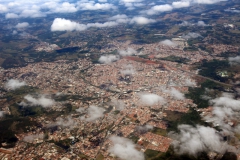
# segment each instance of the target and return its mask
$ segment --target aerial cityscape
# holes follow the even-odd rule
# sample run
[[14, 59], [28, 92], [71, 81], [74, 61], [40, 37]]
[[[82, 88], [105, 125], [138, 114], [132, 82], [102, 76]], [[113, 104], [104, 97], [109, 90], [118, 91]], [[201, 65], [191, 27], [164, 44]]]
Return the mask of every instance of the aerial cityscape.
[[16, 0], [0, 0], [0, 143], [0, 159], [5, 160], [155, 160], [240, 160], [240, 2], [236, 0], [60, 0], [34, 0], [30, 1]]

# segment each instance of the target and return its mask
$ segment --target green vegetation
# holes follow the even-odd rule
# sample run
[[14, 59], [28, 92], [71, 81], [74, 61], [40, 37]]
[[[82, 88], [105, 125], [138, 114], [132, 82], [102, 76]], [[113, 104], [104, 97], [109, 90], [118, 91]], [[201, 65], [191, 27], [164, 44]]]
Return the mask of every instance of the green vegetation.
[[163, 60], [170, 61], [172, 62], [183, 63], [185, 64], [190, 61], [189, 59], [176, 56], [172, 55], [170, 55], [170, 56], [162, 58], [159, 59]]
[[6, 142], [7, 144], [8, 145], [3, 147], [7, 148], [13, 147], [18, 140], [15, 135], [15, 134], [19, 134], [25, 132], [27, 132], [27, 129], [33, 126], [37, 126], [37, 123], [33, 121], [30, 121], [30, 119], [26, 117], [27, 118], [17, 118], [7, 117], [7, 119], [0, 121], [0, 147], [2, 147], [2, 143]]
[[[230, 66], [228, 62], [229, 61], [223, 61], [217, 60], [209, 61], [203, 60], [201, 66], [200, 64], [199, 69], [202, 69], [199, 72], [200, 75], [207, 77], [209, 77], [222, 82], [226, 82], [228, 79], [232, 77], [231, 72], [230, 70], [229, 70]], [[229, 75], [228, 77], [223, 77], [218, 74], [218, 71], [229, 71]]]

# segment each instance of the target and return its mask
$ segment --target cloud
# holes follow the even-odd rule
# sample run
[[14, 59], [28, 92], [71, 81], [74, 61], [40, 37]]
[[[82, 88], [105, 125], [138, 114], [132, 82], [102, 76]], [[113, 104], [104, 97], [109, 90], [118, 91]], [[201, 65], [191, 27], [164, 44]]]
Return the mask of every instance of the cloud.
[[131, 75], [135, 73], [135, 70], [132, 65], [126, 65], [123, 70], [119, 71], [122, 73], [120, 74], [127, 75]]
[[172, 88], [166, 92], [170, 93], [168, 94], [171, 94], [172, 97], [178, 100], [184, 100], [185, 99], [184, 94], [174, 88]]
[[193, 3], [204, 4], [211, 4], [218, 3], [222, 1], [226, 1], [224, 0], [193, 0]]
[[55, 104], [55, 101], [49, 98], [48, 98], [44, 95], [42, 95], [38, 98], [34, 98], [34, 97], [30, 95], [26, 95], [25, 97], [24, 95], [24, 100], [27, 102], [21, 102], [20, 105], [25, 106], [39, 106], [39, 105], [45, 108], [49, 107]]
[[142, 2], [144, 0], [121, 0], [121, 2], [126, 3], [131, 3]]
[[118, 25], [118, 23], [114, 21], [107, 22], [103, 23], [94, 23], [82, 24], [75, 22], [73, 22], [73, 21], [62, 18], [55, 18], [51, 26], [51, 31], [82, 31], [87, 29], [91, 27], [103, 28], [104, 27], [110, 27]]
[[166, 39], [166, 40], [160, 42], [160, 44], [161, 44], [174, 47], [174, 46], [178, 45], [170, 40]]
[[65, 2], [61, 4], [52, 11], [55, 13], [70, 13], [78, 11], [77, 10], [76, 6], [74, 5], [76, 4], [70, 4], [69, 2]]
[[157, 21], [155, 20], [146, 18], [141, 16], [136, 16], [138, 17], [133, 17], [130, 22], [131, 23], [135, 23], [141, 25], [145, 25], [150, 23], [154, 23]]
[[103, 114], [105, 110], [102, 108], [95, 106], [91, 105], [87, 110], [88, 117], [87, 118], [84, 116], [79, 119], [87, 121], [89, 122], [97, 120], [99, 118], [104, 116], [104, 114]]
[[136, 131], [142, 134], [148, 132], [148, 131], [153, 129], [153, 126], [147, 124], [143, 126], [138, 126], [136, 127]]
[[78, 8], [81, 10], [105, 10], [116, 9], [117, 7], [112, 4], [108, 3], [95, 3], [94, 1], [84, 2], [80, 2], [82, 1], [78, 2]]
[[21, 22], [23, 23], [18, 23], [15, 27], [19, 29], [25, 28], [29, 26], [29, 23], [25, 22]]
[[101, 63], [106, 64], [110, 64], [115, 61], [119, 60], [119, 56], [115, 55], [104, 55], [106, 56], [101, 56], [98, 61]]
[[184, 83], [185, 86], [191, 87], [195, 87], [196, 86], [196, 82], [195, 81], [188, 78], [187, 78]]
[[55, 18], [52, 25], [51, 26], [51, 31], [74, 31], [74, 30], [78, 31], [82, 31], [87, 29], [87, 26], [86, 25], [77, 23], [63, 18]]
[[59, 117], [57, 118], [55, 124], [56, 126], [60, 126], [66, 128], [64, 127], [74, 128], [76, 126], [76, 122], [71, 116], [67, 116], [67, 117], [63, 119], [64, 118]]
[[197, 25], [200, 26], [207, 26], [204, 21], [198, 21]]
[[117, 51], [119, 52], [119, 55], [124, 56], [130, 56], [134, 54], [137, 54], [137, 51], [136, 50], [132, 48], [128, 48], [127, 50], [121, 50]]
[[179, 125], [178, 128], [180, 132], [178, 133], [170, 132], [169, 135], [172, 139], [176, 139], [173, 142], [173, 146], [176, 153], [181, 154], [189, 154], [195, 156], [200, 152], [207, 151], [207, 152], [211, 151], [223, 154], [227, 151], [228, 147], [229, 147], [226, 142], [224, 142], [222, 137], [218, 134], [216, 130], [212, 128], [199, 125], [198, 124], [195, 128], [189, 125]]
[[34, 142], [36, 140], [43, 140], [44, 136], [44, 134], [40, 133], [42, 134], [28, 135], [23, 138], [23, 141], [30, 143]]
[[223, 106], [234, 109], [235, 110], [236, 110], [240, 111], [240, 101], [238, 100], [233, 99], [232, 95], [227, 94], [223, 94], [221, 97], [214, 99], [210, 101], [213, 105], [214, 103], [214, 106]]
[[198, 33], [190, 32], [186, 35], [182, 35], [182, 38], [186, 39], [190, 39], [194, 38], [203, 37]]
[[20, 18], [19, 17], [17, 14], [13, 13], [7, 13], [5, 16], [6, 19], [16, 18]]
[[166, 102], [166, 100], [162, 97], [158, 95], [149, 93], [141, 93], [140, 95], [139, 93], [140, 101], [143, 105], [145, 105], [150, 106], [158, 104], [165, 104]]
[[26, 82], [22, 81], [21, 83], [19, 80], [11, 79], [7, 81], [5, 85], [6, 88], [9, 89], [14, 90], [26, 85]]
[[46, 14], [38, 10], [32, 9], [25, 9], [27, 10], [23, 10], [20, 14], [19, 17], [27, 18], [30, 17], [28, 18], [33, 18], [46, 17]]
[[180, 8], [189, 7], [190, 6], [190, 2], [188, 1], [178, 1], [176, 2], [172, 2], [172, 7], [175, 8]]
[[0, 13], [4, 13], [8, 11], [8, 8], [4, 5], [0, 4]]
[[193, 24], [187, 21], [184, 21], [180, 24], [178, 25], [182, 26], [193, 26]]
[[125, 104], [124, 101], [115, 99], [112, 99], [110, 103], [110, 105], [113, 105], [114, 106], [116, 110], [123, 110], [125, 108]]
[[0, 111], [0, 118], [4, 117], [5, 112], [4, 111]]
[[109, 20], [114, 21], [118, 23], [127, 23], [132, 19], [128, 18], [129, 17], [124, 14], [119, 14], [117, 15], [116, 15], [112, 17], [109, 18]]
[[240, 63], [240, 56], [235, 56], [237, 57], [229, 57], [228, 60], [231, 65], [238, 64]]
[[158, 14], [162, 12], [172, 11], [173, 9], [173, 7], [172, 6], [168, 4], [163, 4], [165, 5], [156, 5], [152, 7], [150, 7], [152, 8], [148, 10], [145, 12], [149, 15], [153, 15]]
[[114, 145], [109, 148], [108, 152], [115, 155], [121, 159], [132, 160], [144, 160], [144, 154], [136, 149], [134, 143], [130, 140], [126, 138], [115, 136], [111, 136], [110, 139]]

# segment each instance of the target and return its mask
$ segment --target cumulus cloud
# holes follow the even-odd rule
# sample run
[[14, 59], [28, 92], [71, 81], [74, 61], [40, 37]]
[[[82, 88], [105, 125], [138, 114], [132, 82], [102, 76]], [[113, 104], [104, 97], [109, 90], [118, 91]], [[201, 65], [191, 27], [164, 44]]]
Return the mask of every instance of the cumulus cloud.
[[104, 55], [100, 57], [98, 61], [101, 63], [106, 64], [110, 64], [115, 61], [119, 60], [119, 56], [115, 55], [105, 55], [104, 57]]
[[19, 16], [17, 14], [13, 13], [7, 13], [5, 16], [6, 19], [18, 18]]
[[198, 21], [197, 24], [199, 26], [207, 26], [204, 21]]
[[126, 65], [123, 70], [119, 71], [122, 73], [120, 74], [127, 75], [131, 75], [135, 73], [135, 70], [132, 65]]
[[180, 24], [178, 25], [182, 26], [192, 26], [193, 24], [187, 21], [184, 21]]
[[116, 110], [123, 110], [125, 108], [125, 104], [124, 101], [115, 99], [112, 99], [110, 103], [110, 105], [113, 105], [114, 106]]
[[193, 3], [204, 4], [211, 4], [218, 3], [222, 1], [225, 1], [223, 0], [193, 0]]
[[182, 38], [186, 39], [190, 39], [195, 38], [202, 37], [199, 33], [189, 32], [188, 34], [184, 35], [182, 35]]
[[68, 116], [65, 118], [58, 117], [56, 120], [55, 124], [56, 126], [60, 126], [65, 128], [66, 127], [72, 128], [76, 126], [76, 121], [74, 121], [74, 119], [70, 116]]
[[49, 107], [55, 104], [55, 101], [51, 99], [46, 97], [45, 95], [41, 95], [37, 98], [34, 98], [34, 97], [30, 95], [26, 95], [25, 97], [24, 95], [24, 100], [26, 101], [21, 102], [20, 105], [25, 106], [40, 106], [45, 107], [43, 108]]
[[240, 63], [240, 56], [235, 56], [237, 57], [229, 57], [228, 60], [231, 65], [238, 64]]
[[130, 56], [134, 54], [137, 54], [137, 51], [136, 50], [132, 48], [128, 48], [127, 50], [121, 50], [117, 51], [119, 52], [119, 55], [124, 56]]
[[136, 131], [142, 134], [148, 132], [148, 131], [153, 129], [153, 126], [147, 124], [143, 126], [138, 126], [136, 127]]
[[158, 95], [149, 93], [143, 93], [139, 94], [141, 104], [145, 105], [150, 106], [158, 104], [165, 104], [166, 102], [166, 100], [162, 97]]
[[61, 4], [57, 7], [53, 9], [55, 10], [52, 10], [56, 13], [70, 13], [78, 11], [77, 10], [76, 6], [74, 5], [76, 4], [70, 4], [69, 2], [65, 2]]
[[89, 122], [97, 120], [99, 118], [104, 116], [104, 114], [103, 114], [105, 110], [102, 108], [95, 106], [91, 105], [87, 110], [87, 116], [88, 114], [87, 118], [86, 116], [81, 117], [81, 120], [84, 120]]
[[157, 21], [152, 19], [151, 19], [140, 16], [135, 16], [137, 17], [133, 17], [130, 22], [131, 23], [135, 23], [141, 25], [145, 25], [150, 23], [154, 23]]
[[144, 154], [136, 149], [135, 146], [135, 144], [130, 140], [126, 138], [115, 136], [111, 136], [110, 139], [113, 144], [108, 150], [110, 153], [115, 155], [121, 159], [132, 160], [144, 160]]
[[196, 87], [196, 82], [195, 81], [188, 78], [187, 78], [184, 83], [185, 86], [192, 87]]
[[9, 89], [14, 90], [26, 85], [26, 82], [22, 81], [21, 83], [19, 80], [11, 79], [7, 81], [5, 85], [6, 88]]
[[27, 22], [21, 22], [23, 23], [18, 23], [15, 27], [19, 29], [25, 28], [29, 26], [29, 23]]
[[173, 42], [170, 40], [167, 39], [162, 41], [159, 43], [167, 46], [172, 46], [173, 47], [177, 45], [177, 44]]
[[189, 125], [179, 125], [178, 128], [180, 132], [178, 133], [171, 132], [169, 135], [172, 139], [176, 139], [173, 142], [173, 146], [176, 153], [181, 154], [188, 154], [196, 156], [200, 152], [207, 151], [211, 151], [224, 154], [228, 148], [229, 147], [226, 142], [224, 142], [222, 138], [215, 129], [208, 127], [198, 125], [195, 127], [193, 127]]
[[178, 1], [176, 2], [172, 2], [172, 7], [175, 8], [182, 8], [189, 7], [190, 6], [190, 2], [188, 1]]
[[82, 24], [69, 20], [62, 18], [55, 18], [51, 26], [51, 31], [82, 31], [87, 29], [91, 27], [95, 27], [99, 28], [110, 27], [118, 25], [120, 23], [113, 21], [111, 21], [103, 23], [94, 23]]
[[5, 5], [1, 4], [0, 5], [0, 13], [4, 13], [8, 11], [8, 9]]
[[44, 136], [44, 134], [40, 133], [42, 134], [28, 135], [23, 138], [23, 141], [30, 143], [34, 142], [36, 140], [43, 140]]
[[52, 25], [51, 26], [51, 31], [74, 31], [74, 30], [78, 31], [82, 31], [87, 29], [87, 26], [83, 24], [78, 24], [80, 23], [75, 22], [62, 18], [55, 18]]
[[79, 1], [81, 2], [78, 2], [78, 8], [81, 10], [105, 10], [116, 9], [117, 7], [112, 4], [108, 3], [94, 3], [94, 1], [83, 2]]
[[185, 99], [184, 94], [177, 90], [178, 89], [172, 88], [171, 89], [166, 91], [167, 92], [174, 98], [178, 100], [184, 100]]
[[173, 9], [173, 7], [172, 6], [168, 4], [163, 4], [165, 5], [156, 5], [152, 7], [150, 7], [152, 8], [148, 10], [145, 12], [149, 15], [153, 15], [158, 14], [162, 12], [172, 11]]

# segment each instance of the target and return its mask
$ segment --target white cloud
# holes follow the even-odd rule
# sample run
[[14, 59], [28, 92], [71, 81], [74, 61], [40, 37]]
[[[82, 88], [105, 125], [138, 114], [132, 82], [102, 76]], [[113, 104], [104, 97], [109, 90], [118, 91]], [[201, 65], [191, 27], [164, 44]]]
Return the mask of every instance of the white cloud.
[[105, 115], [103, 114], [105, 110], [102, 108], [95, 106], [91, 105], [87, 110], [87, 113], [88, 117], [86, 118], [85, 116], [81, 117], [81, 120], [89, 121], [88, 122], [97, 120], [97, 119], [102, 117]]
[[176, 1], [178, 2], [173, 2], [172, 5], [173, 8], [180, 8], [189, 7], [190, 6], [190, 2], [188, 1]]
[[237, 57], [229, 57], [228, 60], [231, 65], [238, 64], [240, 63], [240, 56], [235, 56]]
[[74, 31], [74, 30], [78, 31], [82, 31], [87, 29], [87, 26], [86, 25], [77, 23], [63, 18], [55, 18], [52, 25], [51, 26], [51, 31]]
[[106, 56], [101, 56], [99, 59], [99, 61], [100, 63], [109, 64], [115, 61], [119, 60], [119, 56], [113, 55], [104, 55]]
[[182, 35], [182, 38], [187, 39], [195, 38], [202, 37], [199, 33], [190, 32], [186, 35]]
[[198, 21], [197, 25], [200, 26], [207, 26], [204, 21]]
[[184, 94], [174, 88], [172, 88], [166, 92], [170, 93], [168, 94], [171, 94], [172, 97], [178, 100], [184, 100], [185, 99]]
[[114, 21], [118, 23], [127, 23], [131, 20], [128, 18], [129, 17], [124, 14], [119, 14], [117, 15], [116, 15], [112, 17], [109, 18], [109, 20]]
[[4, 13], [8, 11], [8, 8], [4, 5], [0, 4], [0, 13]]
[[228, 146], [226, 142], [223, 141], [222, 137], [218, 134], [216, 130], [212, 128], [198, 125], [197, 126], [196, 128], [189, 125], [179, 125], [178, 128], [180, 131], [179, 133], [175, 133], [171, 132], [169, 135], [172, 139], [176, 139], [173, 143], [174, 149], [176, 153], [181, 154], [188, 154], [196, 156], [200, 152], [207, 151], [211, 151], [224, 154], [229, 146]]
[[196, 87], [196, 85], [197, 85], [195, 81], [188, 78], [187, 78], [184, 83], [185, 86], [192, 87]]
[[55, 104], [55, 101], [49, 98], [48, 98], [44, 95], [42, 95], [38, 98], [34, 98], [34, 97], [30, 95], [26, 95], [24, 98], [26, 102], [21, 102], [20, 105], [25, 106], [37, 106], [39, 105], [45, 108], [48, 107], [49, 107]]
[[166, 40], [160, 42], [160, 44], [161, 44], [174, 47], [174, 46], [178, 45], [170, 40], [166, 39]]
[[63, 3], [53, 10], [55, 13], [70, 13], [78, 11], [77, 10], [76, 6], [74, 5], [76, 4], [70, 4], [69, 2], [65, 2]]
[[153, 129], [153, 126], [147, 124], [143, 126], [137, 126], [136, 129], [137, 132], [144, 133], [148, 132], [148, 131]]
[[74, 128], [76, 126], [76, 122], [71, 116], [67, 116], [67, 117], [63, 119], [64, 118], [58, 117], [56, 120], [55, 125], [59, 126], [64, 127]]
[[143, 93], [139, 94], [141, 104], [145, 105], [150, 106], [158, 104], [165, 104], [166, 102], [166, 100], [162, 97], [158, 95], [149, 93]]
[[130, 140], [126, 138], [115, 136], [111, 136], [110, 138], [111, 142], [112, 140], [113, 146], [110, 147], [108, 151], [112, 154], [113, 154], [120, 158], [120, 159], [131, 160], [144, 160], [144, 154], [136, 149], [134, 143]]
[[115, 99], [112, 99], [110, 103], [110, 105], [113, 105], [114, 106], [116, 110], [123, 110], [125, 108], [125, 104], [124, 101]]
[[187, 21], [184, 21], [180, 24], [178, 25], [182, 26], [193, 26], [193, 24]]
[[16, 14], [14, 13], [7, 13], [5, 16], [6, 19], [16, 18], [20, 17]]
[[23, 141], [30, 143], [34, 142], [36, 140], [42, 140], [44, 138], [44, 134], [40, 133], [42, 134], [28, 135], [23, 138]]
[[152, 19], [151, 19], [140, 16], [136, 16], [138, 17], [133, 17], [130, 22], [131, 23], [135, 23], [141, 25], [145, 25], [150, 23], [154, 23], [157, 21]]
[[23, 23], [18, 23], [15, 27], [19, 29], [25, 28], [29, 26], [29, 23], [27, 22], [21, 22]]
[[119, 55], [124, 56], [130, 56], [134, 54], [137, 54], [137, 51], [136, 50], [132, 48], [128, 48], [127, 50], [121, 50], [117, 51], [119, 52]]
[[90, 2], [78, 2], [78, 8], [81, 10], [105, 10], [116, 9], [117, 7], [112, 4], [108, 3], [95, 3], [92, 1], [88, 1]]
[[82, 31], [87, 29], [91, 27], [95, 27], [99, 28], [110, 27], [118, 25], [118, 23], [114, 21], [107, 22], [103, 23], [94, 23], [82, 24], [75, 22], [73, 22], [73, 21], [62, 18], [55, 18], [51, 26], [51, 31]]
[[7, 81], [5, 85], [6, 88], [9, 89], [14, 90], [26, 85], [26, 83], [24, 81], [20, 82], [19, 80], [11, 79]]
[[131, 75], [135, 73], [136, 72], [132, 65], [126, 65], [123, 70], [119, 71], [122, 73], [120, 74], [127, 75]]
[[163, 4], [165, 5], [158, 5], [154, 6], [150, 9], [145, 12], [149, 15], [153, 15], [158, 14], [161, 12], [163, 12], [172, 11], [173, 7], [172, 6], [168, 4]]
[[224, 0], [193, 0], [194, 3], [203, 4], [211, 4], [218, 3], [222, 1], [226, 1]]
[[37, 10], [33, 9], [25, 9], [27, 10], [23, 10], [20, 14], [19, 17], [23, 17], [26, 18], [30, 17], [31, 18], [46, 17], [46, 14], [36, 9]]

